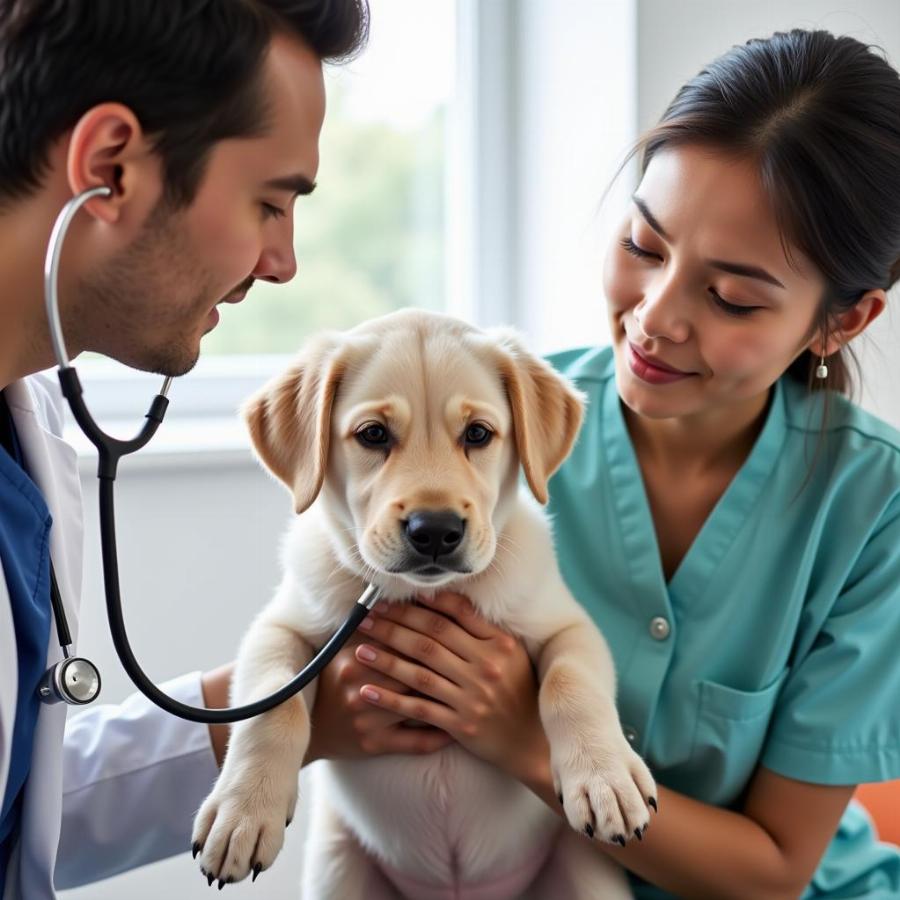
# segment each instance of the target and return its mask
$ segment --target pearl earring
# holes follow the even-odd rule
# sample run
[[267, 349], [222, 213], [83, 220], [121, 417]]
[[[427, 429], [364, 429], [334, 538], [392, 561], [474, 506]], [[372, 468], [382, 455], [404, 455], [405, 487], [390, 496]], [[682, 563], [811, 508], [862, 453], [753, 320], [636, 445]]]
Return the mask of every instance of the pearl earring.
[[815, 375], [817, 379], [822, 380], [827, 379], [829, 372], [828, 367], [825, 362], [825, 357], [823, 354], [821, 357], [820, 363], [816, 369]]

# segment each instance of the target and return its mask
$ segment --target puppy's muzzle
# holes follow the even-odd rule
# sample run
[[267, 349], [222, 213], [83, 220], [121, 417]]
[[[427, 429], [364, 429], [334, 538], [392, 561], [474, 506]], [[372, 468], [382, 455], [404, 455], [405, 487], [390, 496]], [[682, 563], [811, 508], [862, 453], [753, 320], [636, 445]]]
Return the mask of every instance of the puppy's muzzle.
[[403, 568], [407, 570], [414, 570], [421, 574], [430, 575], [449, 570], [463, 571], [466, 567], [460, 565], [461, 560], [456, 553], [461, 548], [465, 535], [466, 521], [451, 511], [417, 511], [401, 522], [401, 529], [407, 545]]
[[449, 511], [438, 512], [415, 512], [402, 523], [405, 536], [408, 543], [415, 552], [431, 561], [437, 562], [438, 558], [453, 553], [461, 544], [465, 531], [465, 521], [454, 513]]

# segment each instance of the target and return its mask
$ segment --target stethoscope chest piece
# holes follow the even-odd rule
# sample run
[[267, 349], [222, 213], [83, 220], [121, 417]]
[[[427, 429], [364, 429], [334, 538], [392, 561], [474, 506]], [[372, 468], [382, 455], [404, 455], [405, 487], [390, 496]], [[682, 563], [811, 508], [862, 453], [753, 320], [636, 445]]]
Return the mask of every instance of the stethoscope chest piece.
[[99, 672], [95, 665], [85, 658], [77, 657], [70, 657], [51, 667], [45, 674], [39, 688], [39, 695], [44, 702], [49, 703], [63, 702], [73, 705], [87, 705], [99, 695], [101, 684]]

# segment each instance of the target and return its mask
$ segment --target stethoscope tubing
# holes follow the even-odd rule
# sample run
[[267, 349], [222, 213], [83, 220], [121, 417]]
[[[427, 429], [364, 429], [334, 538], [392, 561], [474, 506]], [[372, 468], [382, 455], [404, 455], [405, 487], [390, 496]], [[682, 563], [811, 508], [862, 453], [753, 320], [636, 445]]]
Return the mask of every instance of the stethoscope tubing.
[[[60, 320], [58, 298], [58, 275], [61, 250], [70, 223], [83, 204], [94, 197], [109, 196], [112, 190], [104, 186], [85, 191], [68, 202], [57, 218], [52, 231], [45, 262], [45, 303], [61, 388], [78, 425], [98, 451], [99, 506], [102, 560], [107, 613], [113, 643], [123, 667], [137, 688], [157, 706], [177, 717], [204, 724], [227, 724], [245, 720], [269, 711], [294, 696], [313, 680], [340, 650], [380, 597], [381, 589], [374, 585], [368, 585], [341, 626], [312, 659], [294, 678], [269, 696], [241, 706], [217, 709], [190, 706], [167, 695], [156, 686], [140, 667], [129, 642], [123, 617], [115, 532], [114, 484], [120, 459], [144, 447], [161, 424], [169, 403], [166, 395], [172, 379], [167, 377], [160, 392], [154, 397], [140, 432], [132, 440], [121, 440], [106, 434], [97, 424], [87, 408], [78, 376], [68, 357]], [[68, 658], [67, 645], [70, 641], [64, 611], [61, 603], [53, 605], [63, 651]], [[86, 702], [63, 698], [80, 705]]]

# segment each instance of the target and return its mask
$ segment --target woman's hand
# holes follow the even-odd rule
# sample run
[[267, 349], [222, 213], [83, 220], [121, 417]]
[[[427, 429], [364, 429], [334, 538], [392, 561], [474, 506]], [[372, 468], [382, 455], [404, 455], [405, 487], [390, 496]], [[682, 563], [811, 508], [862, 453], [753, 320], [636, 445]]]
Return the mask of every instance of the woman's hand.
[[354, 652], [361, 639], [357, 632], [320, 674], [312, 717], [311, 738], [304, 765], [321, 758], [333, 759], [372, 756], [384, 754], [423, 754], [433, 752], [453, 742], [448, 734], [431, 727], [410, 727], [403, 715], [376, 709], [362, 699], [360, 689], [365, 683], [401, 695], [409, 692], [409, 688], [385, 675], [375, 675], [356, 660]]
[[[403, 718], [417, 720], [444, 731], [471, 752], [521, 780], [523, 773], [532, 770], [535, 760], [549, 754], [538, 712], [536, 676], [524, 646], [511, 635], [479, 616], [467, 599], [457, 594], [441, 593], [432, 600], [421, 600], [422, 605], [398, 604], [376, 608], [359, 627], [368, 635], [367, 642], [356, 647], [356, 659], [372, 670], [372, 676], [361, 688], [361, 697], [372, 706]], [[401, 690], [378, 681], [386, 675], [402, 685]]]

